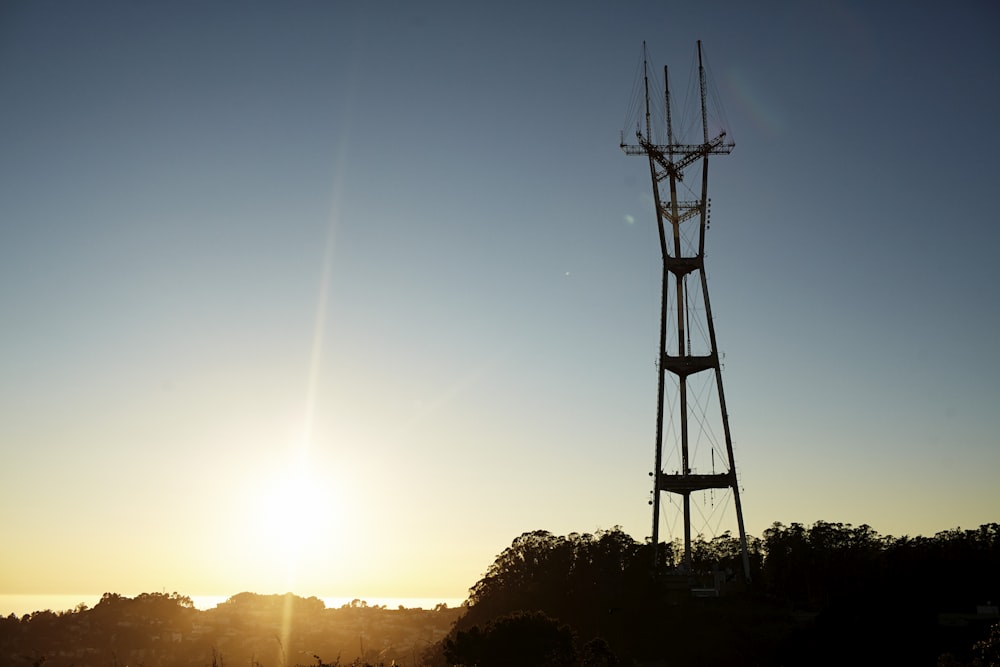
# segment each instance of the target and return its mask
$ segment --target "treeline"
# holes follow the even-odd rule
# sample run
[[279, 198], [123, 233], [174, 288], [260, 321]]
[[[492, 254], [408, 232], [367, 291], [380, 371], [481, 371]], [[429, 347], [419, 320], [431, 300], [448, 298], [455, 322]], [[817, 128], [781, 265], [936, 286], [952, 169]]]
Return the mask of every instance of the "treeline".
[[[752, 584], [744, 586], [739, 541], [728, 534], [693, 544], [692, 571], [680, 572], [681, 544], [661, 544], [661, 562], [653, 567], [651, 545], [637, 542], [620, 530], [558, 536], [545, 531], [528, 532], [515, 539], [470, 591], [469, 608], [431, 658], [436, 664], [474, 664], [489, 667], [501, 644], [510, 647], [510, 626], [527, 627], [520, 664], [608, 665], [654, 662], [665, 665], [937, 665], [939, 657], [953, 665], [973, 664], [974, 646], [997, 620], [995, 603], [1000, 599], [1000, 524], [988, 524], [973, 530], [951, 530], [928, 538], [882, 537], [869, 527], [819, 521], [811, 526], [774, 524], [762, 537], [749, 539]], [[572, 656], [565, 649], [566, 631], [574, 636]], [[720, 590], [720, 597], [694, 597], [692, 587], [707, 595]]]
[[351, 665], [475, 665], [479, 667], [608, 667], [647, 664], [664, 666], [923, 665], [930, 667], [1000, 667], [1000, 637], [996, 605], [1000, 598], [1000, 524], [987, 524], [973, 530], [951, 530], [926, 538], [880, 536], [869, 527], [819, 521], [811, 526], [773, 524], [760, 538], [749, 538], [752, 581], [745, 583], [738, 539], [729, 535], [695, 541], [691, 569], [682, 569], [680, 543], [662, 544], [655, 565], [651, 545], [638, 542], [617, 528], [592, 534], [555, 535], [541, 530], [522, 534], [493, 561], [462, 608], [432, 610], [372, 607], [358, 600], [339, 609], [326, 609], [321, 599], [240, 593], [212, 610], [198, 611], [186, 595], [146, 594], [131, 598], [109, 593], [94, 607], [0, 618], [0, 665], [173, 667], [183, 665], [273, 667]]
[[48, 667], [98, 667], [134, 665], [149, 667], [248, 665], [254, 667], [305, 665], [363, 665], [416, 664], [419, 655], [447, 633], [463, 610], [440, 605], [434, 610], [372, 607], [360, 599], [338, 609], [327, 609], [322, 600], [291, 595], [237, 594], [212, 610], [197, 610], [189, 597], [177, 594], [146, 593], [132, 598], [108, 592], [92, 609], [82, 605], [64, 612], [45, 610], [17, 617], [0, 618], [0, 665], [44, 665]]
[[854, 527], [845, 524], [818, 522], [812, 526], [774, 524], [756, 544], [764, 556], [760, 577], [765, 593], [803, 609], [821, 609], [845, 603], [872, 603], [896, 601], [933, 613], [970, 611], [988, 601], [1000, 602], [1000, 523], [985, 524], [974, 530], [949, 530], [930, 537], [881, 537], [868, 526]]

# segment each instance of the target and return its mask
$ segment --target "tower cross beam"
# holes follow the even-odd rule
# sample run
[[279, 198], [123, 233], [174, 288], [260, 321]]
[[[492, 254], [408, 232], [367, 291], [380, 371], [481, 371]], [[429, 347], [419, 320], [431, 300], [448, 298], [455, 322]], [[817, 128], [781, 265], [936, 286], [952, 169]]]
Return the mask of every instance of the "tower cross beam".
[[630, 144], [620, 143], [621, 150], [627, 155], [645, 155], [650, 153], [662, 155], [671, 153], [678, 155], [698, 154], [695, 160], [703, 154], [730, 154], [736, 145], [732, 142], [723, 142], [727, 133], [723, 132], [715, 139], [705, 144], [654, 144], [645, 139], [641, 133], [636, 132], [638, 144]]
[[729, 154], [732, 150], [734, 144], [724, 144], [725, 132], [723, 132], [714, 139], [706, 143], [694, 146], [684, 146], [682, 150], [677, 150], [677, 146], [671, 145], [666, 146], [668, 155], [681, 154], [681, 159], [675, 162], [666, 156], [660, 148], [650, 143], [639, 134], [638, 140], [645, 149], [647, 154], [664, 170], [656, 175], [657, 180], [661, 181], [669, 176], [678, 180], [683, 180], [683, 170], [697, 161], [711, 154]]
[[678, 494], [687, 494], [692, 492], [713, 489], [723, 489], [731, 487], [734, 483], [733, 473], [713, 474], [697, 474], [686, 471], [681, 474], [671, 474], [661, 473], [659, 483], [662, 491]]
[[659, 207], [662, 215], [672, 223], [679, 223], [689, 219], [701, 213], [703, 209], [702, 202], [677, 202], [678, 213], [675, 215], [672, 210], [671, 202], [661, 202]]

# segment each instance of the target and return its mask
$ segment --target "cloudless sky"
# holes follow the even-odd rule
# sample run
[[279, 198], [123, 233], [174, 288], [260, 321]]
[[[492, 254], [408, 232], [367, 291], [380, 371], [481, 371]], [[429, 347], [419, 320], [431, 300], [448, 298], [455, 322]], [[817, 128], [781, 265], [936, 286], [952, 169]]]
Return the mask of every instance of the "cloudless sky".
[[713, 162], [707, 266], [748, 532], [758, 536], [774, 521], [867, 523], [883, 534], [925, 534], [999, 520], [1000, 316], [997, 210], [1000, 100], [1000, 13], [987, 2], [876, 4], [832, 0], [764, 3], [175, 2], [5, 2], [0, 14], [0, 594], [176, 591], [193, 595], [293, 591], [305, 595], [461, 597], [512, 539], [524, 531], [591, 532], [619, 525], [639, 540], [650, 534], [649, 491], [653, 454], [660, 263], [646, 162], [617, 148], [645, 39], [656, 69], [666, 63], [683, 91], [700, 38], [737, 149]]

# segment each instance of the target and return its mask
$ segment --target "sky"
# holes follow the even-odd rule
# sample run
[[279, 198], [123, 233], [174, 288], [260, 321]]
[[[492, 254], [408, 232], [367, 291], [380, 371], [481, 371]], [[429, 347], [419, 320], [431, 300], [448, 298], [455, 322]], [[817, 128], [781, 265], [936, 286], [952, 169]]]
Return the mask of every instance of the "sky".
[[197, 596], [294, 591], [301, 595], [463, 598], [500, 552], [523, 532], [586, 533], [620, 526], [639, 541], [651, 534], [649, 499], [655, 424], [660, 259], [647, 163], [618, 149], [646, 39], [654, 71], [668, 63], [675, 90], [684, 91], [699, 38], [735, 150], [712, 161], [706, 264], [747, 531], [759, 537], [773, 522], [868, 524], [884, 535], [923, 535], [1000, 520], [1000, 370], [996, 195], [1000, 90], [999, 10], [985, 2], [878, 4], [837, 0], [757, 3], [179, 2], [41, 2], [0, 6], [0, 582], [0, 594], [174, 591]]

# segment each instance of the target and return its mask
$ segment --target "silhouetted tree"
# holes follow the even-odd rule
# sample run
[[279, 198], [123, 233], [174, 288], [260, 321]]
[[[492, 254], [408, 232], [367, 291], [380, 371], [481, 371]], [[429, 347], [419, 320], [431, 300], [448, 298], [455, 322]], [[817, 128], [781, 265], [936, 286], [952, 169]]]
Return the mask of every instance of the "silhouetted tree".
[[575, 664], [574, 634], [570, 628], [539, 612], [529, 613], [519, 612], [492, 620], [483, 627], [475, 626], [466, 631], [459, 631], [454, 638], [445, 640], [444, 654], [449, 663], [455, 665], [477, 665], [481, 667], [507, 667], [511, 665], [526, 667], [566, 667]]
[[580, 657], [581, 667], [615, 667], [618, 663], [618, 659], [611, 649], [606, 640], [602, 638], [594, 638], [586, 643], [582, 648]]
[[[636, 558], [643, 547], [617, 527], [594, 535], [574, 533], [566, 536], [555, 536], [547, 531], [535, 531], [522, 534], [496, 558], [482, 579], [470, 589], [470, 609], [463, 621], [463, 627], [484, 623], [490, 619], [517, 611], [542, 611], [555, 618], [567, 618], [571, 615], [579, 616], [582, 609], [594, 610], [595, 615], [623, 605], [625, 596], [649, 580], [649, 560]], [[600, 622], [592, 613], [590, 619], [580, 619], [586, 627], [574, 625], [577, 630], [591, 631]]]

